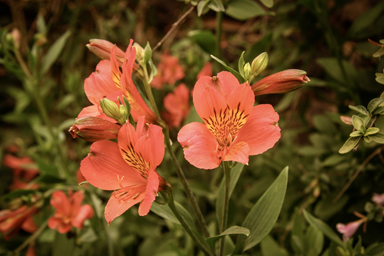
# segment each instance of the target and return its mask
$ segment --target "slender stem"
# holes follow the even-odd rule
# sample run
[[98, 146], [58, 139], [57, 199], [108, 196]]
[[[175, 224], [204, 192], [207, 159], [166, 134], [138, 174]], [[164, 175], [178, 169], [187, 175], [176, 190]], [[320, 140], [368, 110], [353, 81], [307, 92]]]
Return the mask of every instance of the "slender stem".
[[[216, 15], [216, 38], [215, 53], [217, 58], [221, 59], [221, 45], [222, 29], [223, 13], [221, 12], [217, 12]], [[217, 62], [213, 62], [215, 63], [216, 71], [218, 71], [220, 67], [220, 64]]]
[[199, 207], [191, 189], [190, 188], [188, 182], [180, 165], [172, 149], [170, 140], [169, 135], [169, 130], [168, 126], [165, 125], [165, 142], [171, 157], [172, 162], [175, 167], [176, 172], [183, 186], [185, 193], [186, 193], [194, 212], [198, 221], [200, 227], [205, 237], [209, 237], [210, 235], [203, 215]]
[[172, 27], [167, 33], [157, 44], [153, 49], [152, 52], [156, 51], [170, 35], [183, 20], [192, 12], [195, 7], [193, 6], [182, 16], [173, 24], [172, 23]]
[[381, 148], [377, 148], [374, 152], [369, 155], [359, 167], [353, 175], [348, 182], [334, 199], [333, 202], [334, 203], [340, 198], [353, 182], [364, 168], [374, 156], [379, 155], [383, 149], [383, 147], [379, 147]]
[[[220, 233], [224, 232], [225, 231], [227, 227], [228, 217], [229, 194], [230, 182], [230, 169], [226, 164], [225, 162], [222, 162], [222, 167], [224, 172], [225, 184], [224, 199], [224, 203], [222, 211], [222, 218], [221, 222]], [[219, 250], [219, 255], [222, 256], [224, 253], [225, 236], [221, 240]]]
[[147, 97], [150, 102], [151, 107], [155, 114], [156, 115], [160, 118], [160, 115], [154, 98], [152, 92], [149, 82], [148, 71], [146, 65], [141, 65], [142, 69], [143, 67], [144, 79], [144, 86], [146, 93]]
[[30, 83], [28, 87], [32, 93], [38, 108], [40, 115], [48, 129], [48, 131], [52, 139], [54, 146], [58, 151], [62, 169], [63, 170], [59, 169], [60, 175], [62, 177], [67, 177], [68, 175], [67, 167], [65, 159], [66, 159], [63, 149], [59, 144], [56, 138], [49, 118], [45, 107], [42, 101], [41, 96], [37, 87], [38, 82], [35, 76], [31, 74], [31, 73], [26, 64], [21, 56], [18, 48], [14, 46], [15, 55], [18, 61], [20, 66], [27, 77], [27, 79], [23, 82]]
[[15, 255], [16, 254], [20, 252], [29, 244], [35, 240], [37, 240], [36, 239], [46, 227], [48, 223], [48, 218], [39, 228], [36, 232], [35, 232], [27, 239], [18, 247], [14, 250]]
[[195, 242], [199, 248], [203, 251], [205, 255], [208, 255], [213, 256], [213, 254], [207, 245], [201, 241], [198, 237], [193, 231], [190, 226], [186, 223], [185, 219], [180, 214], [178, 211], [174, 202], [173, 195], [173, 191], [171, 190], [169, 191], [168, 192], [168, 205], [179, 221], [180, 223], [186, 231]]

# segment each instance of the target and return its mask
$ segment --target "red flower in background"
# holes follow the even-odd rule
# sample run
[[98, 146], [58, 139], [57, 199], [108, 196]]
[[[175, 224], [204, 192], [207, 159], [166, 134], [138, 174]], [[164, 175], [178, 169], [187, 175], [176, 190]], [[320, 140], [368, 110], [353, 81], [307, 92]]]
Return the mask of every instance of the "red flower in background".
[[174, 128], [180, 126], [182, 120], [188, 116], [190, 109], [189, 100], [189, 96], [190, 90], [183, 84], [181, 84], [175, 88], [174, 92], [166, 95], [164, 99], [164, 105], [167, 112], [163, 112], [163, 117], [168, 124], [170, 128]]
[[183, 69], [183, 68], [179, 63], [178, 58], [172, 56], [167, 52], [161, 56], [161, 60], [158, 66], [158, 71], [156, 75], [153, 79], [151, 83], [151, 86], [157, 89], [161, 89], [165, 83], [166, 84], [173, 86], [174, 85], [176, 81], [181, 80], [185, 75]]
[[50, 202], [51, 204], [56, 210], [53, 217], [49, 218], [48, 225], [51, 229], [57, 229], [59, 233], [66, 233], [70, 231], [73, 226], [82, 230], [84, 221], [93, 217], [94, 212], [92, 207], [88, 204], [81, 205], [84, 195], [82, 191], [77, 191], [73, 194], [70, 190], [68, 196], [62, 191], [55, 191], [52, 195]]
[[207, 62], [203, 67], [199, 73], [198, 72], [197, 79], [199, 79], [204, 76], [212, 76], [212, 64], [211, 62]]
[[18, 158], [12, 155], [6, 154], [3, 160], [3, 165], [8, 167], [12, 169], [13, 173], [13, 182], [10, 187], [11, 190], [24, 189], [28, 186], [28, 190], [29, 189], [38, 189], [40, 185], [36, 184], [28, 185], [31, 180], [32, 181], [38, 174], [39, 176], [39, 171], [36, 166], [35, 162], [28, 157]]
[[260, 154], [272, 147], [280, 139], [280, 129], [277, 124], [279, 117], [271, 105], [267, 104], [259, 105], [254, 107], [254, 95], [249, 85], [245, 83], [240, 85], [238, 81], [230, 72], [221, 72], [215, 77], [210, 77], [206, 76], [199, 79], [195, 85], [193, 92], [193, 100], [196, 110], [200, 117], [204, 120], [204, 124], [195, 122], [188, 124], [181, 129], [178, 135], [178, 140], [183, 147], [185, 158], [193, 165], [199, 168], [206, 169], [212, 169], [218, 167], [222, 161], [235, 161], [247, 164], [249, 155], [255, 155]]
[[22, 229], [30, 233], [35, 232], [38, 228], [33, 220], [32, 216], [39, 210], [35, 205], [29, 206], [23, 205], [15, 210], [10, 210], [8, 209], [0, 211], [0, 231], [4, 236], [6, 241], [13, 236], [17, 234], [20, 229]]
[[81, 171], [87, 181], [96, 187], [105, 190], [114, 190], [105, 208], [105, 217], [108, 223], [123, 213], [134, 205], [140, 202], [139, 211], [140, 216], [147, 215], [158, 192], [163, 189], [165, 182], [157, 173], [155, 169], [162, 161], [164, 154], [164, 137], [161, 127], [152, 124], [146, 125], [144, 117], [140, 117], [136, 126], [136, 132], [132, 125], [127, 123], [120, 129], [118, 137], [118, 144], [110, 141], [99, 141], [92, 144], [90, 153], [81, 163]]

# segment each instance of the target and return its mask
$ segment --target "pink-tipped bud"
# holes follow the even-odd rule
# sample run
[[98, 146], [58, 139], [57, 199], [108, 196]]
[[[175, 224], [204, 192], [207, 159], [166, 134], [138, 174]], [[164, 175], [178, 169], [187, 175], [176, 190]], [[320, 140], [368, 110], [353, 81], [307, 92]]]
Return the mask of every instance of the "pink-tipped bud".
[[367, 220], [363, 219], [361, 219], [356, 221], [348, 223], [347, 225], [340, 223], [339, 223], [335, 226], [339, 233], [343, 234], [344, 240], [347, 240], [353, 236], [361, 224], [365, 222]]
[[70, 127], [69, 131], [74, 138], [78, 137], [91, 142], [98, 141], [102, 140], [117, 139], [118, 132], [121, 127], [120, 125], [110, 122], [101, 118], [93, 117], [84, 117], [84, 118], [77, 119], [73, 126]]
[[372, 198], [371, 200], [375, 203], [381, 206], [384, 206], [384, 193], [380, 194], [378, 194], [374, 193]]
[[20, 47], [21, 38], [21, 34], [19, 30], [20, 29], [14, 28], [11, 32], [11, 34], [15, 47], [18, 48]]
[[[91, 51], [100, 58], [103, 59], [110, 60], [111, 49], [115, 45], [110, 42], [106, 40], [98, 39], [91, 39], [89, 44], [86, 45], [90, 51]], [[124, 59], [124, 52], [119, 48], [117, 48], [116, 53], [117, 59], [119, 66], [122, 66]]]
[[266, 77], [255, 83], [251, 87], [254, 92], [255, 96], [267, 94], [277, 94], [290, 92], [298, 89], [302, 87], [306, 83], [311, 80], [306, 76], [306, 72], [302, 70], [292, 69], [288, 69], [290, 70], [285, 70]]

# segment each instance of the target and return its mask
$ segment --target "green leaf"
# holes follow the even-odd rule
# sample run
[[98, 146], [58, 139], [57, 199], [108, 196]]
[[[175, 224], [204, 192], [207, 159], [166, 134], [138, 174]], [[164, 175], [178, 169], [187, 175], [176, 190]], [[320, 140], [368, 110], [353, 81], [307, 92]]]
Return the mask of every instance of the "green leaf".
[[267, 13], [260, 5], [255, 2], [251, 0], [232, 0], [228, 2], [227, 7], [225, 13], [233, 18], [240, 20], [246, 20], [255, 17], [267, 14]]
[[356, 106], [349, 105], [349, 108], [355, 111], [364, 115], [369, 116], [369, 113], [365, 107], [360, 105]]
[[237, 241], [235, 249], [233, 255], [241, 251], [243, 252], [251, 248], [261, 242], [262, 239], [268, 235], [277, 220], [280, 213], [285, 196], [287, 186], [288, 174], [288, 167], [285, 167], [284, 169], [276, 179], [272, 185], [267, 190], [253, 207], [249, 213], [244, 221], [242, 226], [248, 228], [251, 232], [249, 238], [240, 237]]
[[[233, 167], [230, 172], [230, 181], [229, 194], [229, 198], [230, 198], [235, 187], [245, 165], [238, 163]], [[218, 191], [218, 195], [216, 201], [216, 214], [219, 226], [221, 225], [222, 215], [222, 211], [217, 209], [222, 209], [224, 204], [224, 195], [225, 187], [224, 178], [223, 178]]]
[[148, 82], [150, 83], [155, 75], [157, 74], [157, 69], [155, 65], [154, 65], [152, 60], [149, 60], [148, 63], [150, 67], [151, 71], [150, 75], [149, 80]]
[[45, 21], [40, 11], [37, 16], [36, 27], [37, 25], [37, 30], [40, 34], [45, 35], [47, 34], [47, 29]]
[[260, 0], [262, 3], [263, 4], [267, 7], [269, 8], [273, 7], [273, 0]]
[[364, 135], [361, 131], [355, 131], [353, 132], [348, 136], [353, 137], [360, 137]]
[[209, 10], [208, 5], [210, 1], [211, 0], [203, 0], [198, 3], [197, 10], [198, 16], [202, 16], [200, 15], [207, 13]]
[[239, 81], [241, 84], [244, 80], [243, 77], [235, 70], [232, 68], [226, 65], [226, 63], [218, 58], [212, 55], [210, 55], [211, 57], [212, 58], [218, 62], [222, 65], [231, 73], [236, 76], [236, 77]]
[[211, 31], [203, 30], [193, 30], [195, 31], [190, 31], [188, 34], [189, 38], [190, 36], [194, 42], [198, 45], [206, 52], [209, 54], [213, 53], [215, 50], [215, 43], [216, 41], [214, 36], [212, 32]]
[[211, 9], [216, 12], [224, 12], [225, 10], [224, 6], [221, 0], [212, 0], [208, 6]]
[[349, 152], [354, 148], [355, 148], [360, 141], [361, 137], [350, 137], [344, 144], [340, 149], [339, 152], [340, 154], [344, 154]]
[[50, 48], [47, 53], [44, 57], [42, 62], [41, 73], [44, 75], [49, 69], [57, 59], [62, 51], [69, 36], [70, 36], [71, 33], [68, 29], [61, 37], [56, 40]]
[[362, 131], [360, 132], [365, 133], [365, 123], [363, 119], [356, 115], [353, 115], [352, 118], [352, 123], [354, 127], [357, 131]]
[[247, 236], [249, 236], [250, 232], [249, 229], [243, 227], [237, 226], [232, 226], [220, 234], [218, 235], [207, 238], [206, 241], [211, 248], [214, 249], [215, 247], [215, 242], [222, 237], [227, 235], [240, 234]]
[[384, 144], [384, 133], [379, 133], [381, 132], [377, 133], [373, 135], [370, 136], [371, 139], [375, 142], [380, 144]]
[[336, 233], [325, 223], [321, 220], [317, 218], [316, 218], [306, 211], [304, 209], [304, 216], [310, 225], [311, 225], [315, 227], [331, 240], [343, 248], [345, 248], [345, 244], [344, 243]]
[[316, 227], [312, 225], [310, 225], [306, 233], [305, 239], [306, 255], [316, 256], [320, 254], [323, 248], [324, 238], [322, 232]]
[[152, 57], [152, 50], [148, 41], [147, 43], [144, 50], [144, 64], [145, 66]]
[[261, 242], [261, 251], [263, 256], [287, 256], [289, 255], [285, 249], [280, 247], [280, 245], [269, 235], [268, 234]]
[[366, 248], [365, 252], [365, 256], [383, 256], [384, 248], [384, 243], [373, 243], [375, 244], [371, 244], [370, 246]]
[[372, 113], [373, 113], [378, 106], [382, 103], [384, 102], [384, 98], [374, 98], [376, 99], [372, 99], [369, 103], [367, 107], [369, 112]]
[[367, 129], [364, 135], [365, 136], [367, 136], [375, 134], [379, 132], [380, 130], [379, 128], [375, 127], [371, 127]]
[[358, 81], [357, 72], [354, 66], [353, 66], [348, 62], [344, 60], [344, 61], [340, 62], [335, 58], [320, 58], [316, 60], [320, 66], [334, 79], [338, 82], [346, 86], [347, 82], [347, 81], [344, 75], [343, 68], [342, 70], [341, 65], [343, 65], [346, 75], [347, 76], [348, 76], [350, 81]]
[[348, 33], [351, 37], [355, 37], [359, 32], [361, 32], [368, 27], [373, 24], [376, 19], [378, 18], [384, 9], [384, 2], [381, 2], [374, 7], [369, 10], [356, 19], [352, 25]]
[[[181, 224], [177, 218], [172, 211], [168, 205], [162, 205], [157, 203], [153, 203], [151, 207], [151, 211], [163, 218], [177, 224]], [[195, 227], [193, 220], [189, 213], [183, 206], [176, 202], [175, 203], [176, 207], [180, 214], [185, 220], [190, 227]]]
[[373, 112], [372, 114], [375, 115], [383, 115], [384, 113], [384, 107], [377, 107]]
[[238, 68], [239, 72], [242, 77], [245, 77], [244, 72], [244, 64], [245, 66], [244, 55], [245, 51], [243, 51], [239, 59], [238, 64]]

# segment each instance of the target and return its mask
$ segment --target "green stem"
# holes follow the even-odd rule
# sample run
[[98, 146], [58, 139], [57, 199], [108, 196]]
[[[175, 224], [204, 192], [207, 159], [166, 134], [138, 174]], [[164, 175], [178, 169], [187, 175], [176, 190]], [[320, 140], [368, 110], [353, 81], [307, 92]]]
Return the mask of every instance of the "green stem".
[[[227, 227], [228, 217], [229, 196], [230, 180], [230, 169], [226, 164], [225, 162], [222, 162], [222, 167], [224, 172], [225, 182], [224, 201], [223, 209], [222, 210], [222, 218], [221, 222], [220, 233], [224, 232], [225, 231]], [[221, 240], [219, 250], [219, 255], [222, 256], [224, 253], [225, 236]]]
[[26, 64], [21, 56], [18, 48], [14, 47], [15, 55], [18, 61], [20, 66], [27, 77], [24, 82], [28, 84], [27, 88], [29, 88], [34, 98], [38, 108], [40, 115], [48, 129], [48, 131], [52, 139], [54, 145], [57, 149], [59, 153], [59, 157], [61, 164], [61, 169], [59, 169], [60, 175], [62, 178], [66, 178], [68, 175], [68, 173], [65, 154], [62, 146], [60, 146], [55, 135], [49, 118], [45, 107], [42, 101], [41, 96], [39, 92], [39, 88], [37, 88], [38, 81], [34, 75], [32, 75]]
[[165, 138], [165, 143], [169, 153], [171, 157], [172, 162], [175, 167], [176, 172], [181, 182], [189, 200], [191, 204], [197, 219], [200, 227], [205, 237], [209, 237], [210, 235], [204, 218], [199, 207], [191, 189], [190, 188], [186, 178], [182, 169], [172, 149], [171, 142], [169, 134], [169, 129], [167, 125], [161, 118], [158, 111], [152, 92], [149, 82], [148, 74], [147, 69], [144, 65], [142, 65], [144, 73], [144, 80], [143, 80], [146, 93], [149, 101], [154, 112], [159, 118], [159, 125], [164, 128]]
[[186, 231], [195, 242], [200, 249], [202, 250], [205, 255], [213, 256], [214, 255], [209, 248], [206, 243], [203, 243], [199, 238], [193, 231], [182, 216], [180, 214], [178, 211], [174, 202], [173, 195], [173, 191], [169, 190], [167, 194], [168, 194], [168, 205], [179, 221], [180, 223]]
[[[221, 59], [221, 45], [222, 27], [223, 13], [221, 12], [217, 12], [216, 15], [216, 38], [215, 53], [217, 58]], [[216, 72], [217, 70], [217, 73], [220, 68], [220, 64], [218, 62], [214, 62]]]
[[164, 124], [165, 126], [165, 142], [171, 157], [172, 162], [175, 167], [176, 172], [182, 184], [185, 191], [198, 221], [200, 227], [203, 233], [206, 238], [210, 236], [204, 217], [199, 207], [191, 189], [190, 188], [188, 182], [180, 165], [172, 149], [171, 143], [169, 135], [169, 130], [168, 126]]
[[27, 239], [17, 248], [14, 251], [15, 254], [18, 254], [22, 250], [28, 245], [36, 239], [46, 227], [48, 223], [48, 218], [39, 228], [39, 229], [35, 232]]

